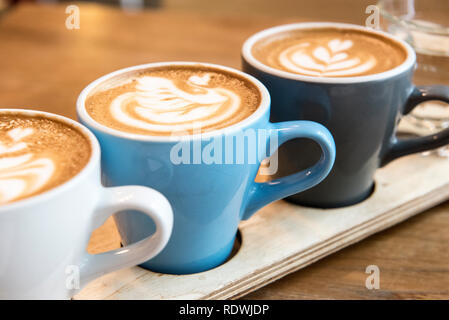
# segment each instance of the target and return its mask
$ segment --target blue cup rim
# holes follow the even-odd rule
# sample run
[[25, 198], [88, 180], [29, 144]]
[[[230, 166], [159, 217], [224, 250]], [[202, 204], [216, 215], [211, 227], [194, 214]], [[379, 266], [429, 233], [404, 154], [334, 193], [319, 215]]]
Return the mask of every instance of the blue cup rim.
[[[266, 87], [258, 80], [252, 76], [236, 69], [220, 65], [208, 63], [179, 61], [173, 61], [169, 62], [158, 62], [139, 65], [118, 70], [105, 75], [97, 79], [84, 88], [77, 99], [76, 106], [78, 116], [82, 123], [93, 129], [97, 130], [106, 134], [126, 139], [140, 141], [147, 141], [159, 143], [175, 143], [184, 140], [202, 140], [211, 138], [222, 135], [231, 135], [250, 127], [262, 117], [269, 112], [270, 102], [270, 96]], [[145, 69], [155, 68], [164, 66], [196, 66], [212, 68], [235, 74], [246, 79], [257, 87], [260, 93], [261, 99], [260, 103], [255, 112], [245, 119], [230, 126], [220, 129], [200, 134], [196, 134], [177, 136], [158, 136], [130, 133], [111, 128], [96, 121], [89, 115], [85, 108], [85, 102], [92, 90], [104, 81], [125, 73]]]
[[[296, 23], [277, 26], [263, 30], [254, 34], [244, 42], [241, 53], [244, 60], [253, 67], [269, 74], [282, 78], [306, 82], [334, 84], [340, 84], [359, 83], [384, 80], [400, 74], [410, 69], [415, 65], [416, 59], [416, 55], [412, 47], [406, 42], [383, 31], [373, 29], [359, 25], [333, 22], [307, 22], [305, 23]], [[332, 27], [342, 29], [360, 30], [366, 32], [382, 36], [394, 42], [403, 47], [407, 54], [406, 58], [399, 66], [381, 73], [363, 76], [343, 77], [317, 77], [301, 75], [284, 71], [267, 66], [255, 58], [252, 53], [252, 48], [256, 42], [271, 35], [299, 29], [312, 29], [325, 28]]]

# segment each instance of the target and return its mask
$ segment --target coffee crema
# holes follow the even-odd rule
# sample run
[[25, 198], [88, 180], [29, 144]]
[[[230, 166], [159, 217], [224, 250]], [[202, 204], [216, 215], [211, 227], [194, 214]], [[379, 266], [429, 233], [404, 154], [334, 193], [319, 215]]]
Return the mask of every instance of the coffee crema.
[[163, 67], [156, 67], [122, 74], [106, 81], [94, 88], [87, 98], [85, 104], [86, 111], [97, 122], [113, 129], [130, 133], [159, 136], [168, 136], [173, 135], [180, 136], [206, 132], [228, 127], [241, 121], [250, 116], [258, 107], [261, 101], [261, 95], [257, 87], [248, 80], [236, 74], [212, 67], [198, 66], [171, 65]]
[[370, 75], [388, 71], [398, 66], [405, 61], [407, 54], [405, 49], [401, 45], [386, 37], [365, 31], [352, 29], [325, 27], [327, 28], [300, 29], [282, 32], [262, 39], [255, 43], [252, 49], [253, 56], [262, 63], [270, 67], [296, 74], [315, 77], [348, 77]]
[[91, 147], [87, 138], [72, 126], [59, 121], [41, 116], [30, 116], [17, 113], [0, 113], [0, 204], [5, 204], [33, 196], [49, 190], [69, 180], [84, 168], [88, 162], [91, 155]]

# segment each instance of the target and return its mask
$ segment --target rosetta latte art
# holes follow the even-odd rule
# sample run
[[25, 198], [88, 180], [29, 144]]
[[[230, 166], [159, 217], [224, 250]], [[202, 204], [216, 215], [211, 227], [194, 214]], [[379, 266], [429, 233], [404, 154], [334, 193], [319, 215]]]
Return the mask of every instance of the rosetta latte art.
[[185, 80], [175, 80], [153, 76], [143, 76], [137, 79], [137, 83], [134, 91], [121, 94], [114, 99], [110, 106], [111, 115], [118, 121], [128, 126], [154, 132], [160, 132], [168, 134], [172, 132], [189, 131], [192, 127], [205, 128], [210, 127], [227, 120], [234, 116], [239, 110], [242, 99], [235, 93], [225, 88], [217, 87], [208, 87], [210, 76], [206, 74], [201, 77], [194, 75]]
[[34, 130], [30, 128], [23, 129], [19, 128], [11, 129], [7, 134], [11, 141], [9, 142], [0, 142], [0, 204], [9, 202], [27, 196], [36, 192], [46, 185], [52, 176], [55, 167], [52, 160], [44, 157], [39, 157], [30, 152], [26, 143], [21, 141], [25, 137], [33, 134]]
[[351, 40], [346, 40], [335, 39], [328, 41], [326, 45], [318, 45], [307, 42], [302, 42], [287, 48], [281, 52], [278, 57], [280, 64], [286, 69], [292, 72], [305, 75], [330, 77], [337, 76], [351, 76], [365, 73], [376, 66], [376, 58], [370, 54], [364, 53], [361, 55], [354, 52], [348, 52], [354, 44]]

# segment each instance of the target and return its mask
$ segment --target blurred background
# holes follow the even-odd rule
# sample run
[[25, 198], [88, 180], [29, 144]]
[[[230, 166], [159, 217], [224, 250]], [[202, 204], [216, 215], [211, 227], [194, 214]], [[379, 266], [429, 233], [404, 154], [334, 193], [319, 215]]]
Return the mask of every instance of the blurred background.
[[[60, 88], [62, 83], [73, 86], [72, 96], [86, 84], [86, 79], [94, 79], [100, 75], [127, 66], [155, 61], [184, 60], [210, 62], [240, 68], [240, 46], [246, 38], [256, 31], [279, 24], [307, 21], [336, 21], [364, 25], [371, 11], [367, 11], [368, 6], [377, 4], [380, 9], [380, 27], [385, 30], [409, 42], [418, 51], [418, 68], [414, 79], [417, 84], [449, 83], [449, 0], [231, 0], [221, 1], [199, 0], [104, 0], [75, 2], [52, 0], [0, 0], [0, 61], [6, 62], [1, 71], [9, 77], [0, 78], [0, 92], [3, 96], [0, 102], [6, 105], [45, 105], [68, 116], [74, 116], [74, 110], [62, 110], [61, 104], [74, 103], [74, 98], [68, 101], [67, 87]], [[421, 135], [431, 133], [449, 125], [449, 109], [446, 104], [434, 102], [422, 105], [402, 122], [401, 131], [406, 135]], [[68, 8], [75, 3], [79, 9], [80, 28], [70, 29], [64, 26], [69, 15]], [[13, 93], [21, 90], [17, 84], [35, 81], [34, 87], [18, 95]], [[449, 149], [445, 148], [438, 150], [441, 156], [449, 157]], [[50, 101], [48, 96], [55, 87]]]
[[[306, 16], [312, 19], [339, 19], [362, 23], [360, 15], [360, 8], [364, 8], [370, 4], [375, 4], [376, 1], [362, 0], [334, 0], [330, 1], [322, 0], [280, 0], [276, 1], [266, 0], [229, 0], [223, 1], [211, 0], [99, 0], [95, 1], [77, 1], [77, 3], [88, 2], [120, 7], [124, 9], [134, 8], [135, 10], [144, 9], [190, 10], [206, 13], [260, 14], [266, 14], [272, 16]], [[50, 3], [74, 3], [68, 1], [46, 0], [0, 0], [0, 7], [5, 7], [19, 3], [27, 2]], [[354, 17], [358, 15], [359, 19]]]
[[[364, 24], [367, 15], [365, 11], [367, 5], [372, 4], [372, 0], [230, 0], [224, 1], [190, 0], [108, 0], [71, 2], [51, 0], [0, 0], [0, 105], [11, 107], [25, 107], [56, 112], [72, 118], [76, 117], [74, 107], [77, 95], [90, 82], [102, 75], [124, 67], [151, 62], [176, 60], [210, 62], [240, 68], [240, 48], [245, 39], [259, 30], [279, 24], [306, 21], [341, 21], [359, 24]], [[74, 3], [79, 9], [80, 29], [68, 29], [66, 24], [70, 14], [65, 11]]]

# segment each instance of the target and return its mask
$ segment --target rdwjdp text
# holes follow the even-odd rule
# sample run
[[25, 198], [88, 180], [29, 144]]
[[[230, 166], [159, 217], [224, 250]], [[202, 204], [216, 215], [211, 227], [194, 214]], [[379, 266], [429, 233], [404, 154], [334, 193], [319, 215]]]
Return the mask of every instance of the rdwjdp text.
[[232, 305], [225, 304], [222, 306], [217, 307], [209, 306], [194, 306], [188, 304], [179, 308], [179, 315], [183, 316], [198, 316], [205, 317], [209, 318], [219, 314], [231, 316], [242, 316], [244, 317], [261, 316], [265, 315], [270, 309], [268, 305], [259, 305], [255, 304], [245, 305]]

